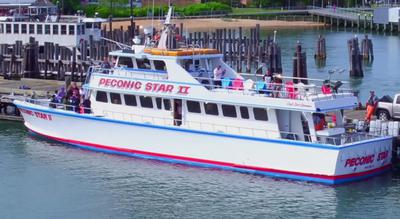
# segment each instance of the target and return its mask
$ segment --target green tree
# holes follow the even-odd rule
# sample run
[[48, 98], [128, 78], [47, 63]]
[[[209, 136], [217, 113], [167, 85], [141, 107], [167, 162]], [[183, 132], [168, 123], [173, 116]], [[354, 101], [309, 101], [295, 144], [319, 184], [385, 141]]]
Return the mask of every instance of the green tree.
[[59, 7], [59, 10], [61, 10], [62, 14], [73, 14], [78, 10], [81, 8], [81, 1], [79, 0], [52, 0], [53, 4], [54, 4]]

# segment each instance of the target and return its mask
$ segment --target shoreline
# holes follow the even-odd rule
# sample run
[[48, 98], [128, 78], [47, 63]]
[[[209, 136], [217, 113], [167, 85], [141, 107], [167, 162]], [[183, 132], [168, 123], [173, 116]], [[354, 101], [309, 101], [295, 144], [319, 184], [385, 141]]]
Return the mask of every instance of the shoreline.
[[[241, 19], [225, 18], [209, 18], [205, 19], [177, 19], [172, 22], [178, 26], [183, 23], [184, 30], [202, 30], [204, 31], [209, 30], [213, 30], [223, 28], [236, 28], [241, 27], [246, 29], [255, 27], [256, 23], [260, 25], [260, 28], [273, 30], [276, 29], [300, 29], [309, 28], [324, 27], [325, 25], [324, 23], [320, 23], [307, 21], [292, 21], [270, 20]], [[152, 23], [157, 30], [162, 27], [162, 21], [158, 20], [134, 20], [135, 24], [143, 27], [152, 26]], [[131, 21], [113, 21], [113, 29], [119, 29], [122, 27], [126, 31]], [[104, 23], [102, 26], [108, 28], [108, 23]]]

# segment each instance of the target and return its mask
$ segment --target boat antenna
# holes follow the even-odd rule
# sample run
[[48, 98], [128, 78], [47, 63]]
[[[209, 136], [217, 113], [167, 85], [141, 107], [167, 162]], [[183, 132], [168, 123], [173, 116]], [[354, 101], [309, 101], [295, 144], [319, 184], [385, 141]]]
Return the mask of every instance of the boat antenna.
[[154, 0], [152, 2], [152, 17], [151, 24], [152, 30], [151, 31], [152, 35], [156, 34], [154, 32], [154, 9], [155, 5]]

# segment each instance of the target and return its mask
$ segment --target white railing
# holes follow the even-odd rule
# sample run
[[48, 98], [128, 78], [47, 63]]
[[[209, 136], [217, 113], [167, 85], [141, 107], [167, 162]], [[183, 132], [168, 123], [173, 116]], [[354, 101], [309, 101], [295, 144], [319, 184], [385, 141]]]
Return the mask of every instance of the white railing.
[[[219, 133], [230, 134], [254, 137], [269, 139], [281, 139], [306, 142], [312, 142], [314, 138], [314, 143], [318, 143], [323, 144], [339, 146], [376, 138], [381, 137], [365, 133], [347, 133], [334, 137], [313, 136], [308, 134], [261, 129], [248, 127], [243, 127], [237, 126], [203, 122], [173, 119], [172, 117], [158, 117], [150, 116], [104, 110], [103, 115], [108, 118], [119, 120], [149, 124], [179, 128], [183, 128], [195, 130]], [[179, 123], [179, 126], [175, 125]]]

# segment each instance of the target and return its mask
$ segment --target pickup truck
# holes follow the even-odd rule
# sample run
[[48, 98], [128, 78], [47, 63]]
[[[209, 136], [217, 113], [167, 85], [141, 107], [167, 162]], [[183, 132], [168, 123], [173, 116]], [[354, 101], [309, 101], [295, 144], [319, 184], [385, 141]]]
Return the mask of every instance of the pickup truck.
[[394, 96], [394, 99], [389, 96], [385, 96], [379, 100], [376, 111], [375, 111], [377, 118], [381, 120], [400, 119], [400, 93]]

